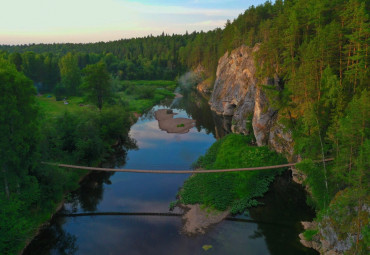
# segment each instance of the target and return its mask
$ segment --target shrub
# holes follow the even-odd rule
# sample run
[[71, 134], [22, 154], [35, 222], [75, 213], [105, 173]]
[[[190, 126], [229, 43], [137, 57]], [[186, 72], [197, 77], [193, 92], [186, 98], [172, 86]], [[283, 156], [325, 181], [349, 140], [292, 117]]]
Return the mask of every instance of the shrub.
[[[181, 199], [181, 203], [190, 204], [200, 203], [222, 211], [230, 208], [233, 214], [240, 213], [249, 207], [256, 206], [258, 203], [254, 198], [262, 196], [268, 189], [269, 185], [274, 179], [274, 176], [285, 169], [275, 169], [273, 170], [267, 170], [236, 172], [218, 173], [208, 173], [196, 174], [188, 179], [184, 184], [183, 188], [179, 193]], [[200, 157], [192, 166], [196, 168], [213, 169], [224, 169], [253, 167], [282, 164], [286, 163], [286, 160], [281, 156], [265, 147], [257, 147], [248, 145], [252, 139], [250, 136], [231, 134], [216, 142], [211, 146], [205, 155]]]

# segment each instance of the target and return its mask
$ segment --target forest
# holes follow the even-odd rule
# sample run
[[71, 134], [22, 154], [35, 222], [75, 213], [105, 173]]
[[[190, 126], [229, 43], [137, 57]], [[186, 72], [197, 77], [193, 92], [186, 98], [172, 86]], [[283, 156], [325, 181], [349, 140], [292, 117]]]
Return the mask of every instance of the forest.
[[[143, 111], [146, 107], [130, 105], [129, 101], [141, 98], [153, 99], [162, 85], [143, 87], [129, 80], [176, 80], [184, 73], [201, 65], [205, 71], [205, 77], [211, 84], [215, 80], [218, 60], [226, 52], [243, 45], [252, 46], [259, 42], [262, 46], [255, 57], [259, 64], [260, 77], [280, 77], [279, 90], [262, 84], [274, 108], [279, 111], [278, 121], [292, 132], [295, 143], [295, 153], [303, 159], [298, 168], [308, 176], [304, 183], [309, 187], [311, 195], [308, 202], [317, 210], [317, 222], [324, 224], [329, 220], [333, 222], [340, 238], [345, 238], [349, 232], [356, 238], [348, 254], [366, 254], [370, 242], [369, 215], [369, 188], [370, 122], [369, 57], [368, 48], [370, 31], [369, 20], [370, 2], [363, 0], [278, 0], [257, 6], [252, 6], [232, 21], [225, 21], [225, 27], [206, 32], [194, 32], [181, 35], [163, 35], [106, 42], [82, 44], [60, 44], [0, 45], [0, 84], [2, 92], [0, 96], [0, 159], [2, 186], [0, 193], [1, 218], [0, 225], [0, 254], [14, 254], [21, 250], [40, 224], [50, 217], [66, 191], [76, 188], [80, 176], [74, 173], [41, 165], [40, 161], [47, 160], [77, 162], [91, 165], [98, 164], [115, 149], [111, 147], [117, 140], [134, 147], [127, 136], [133, 111]], [[63, 113], [51, 119], [47, 118], [37, 102], [36, 93], [53, 93], [58, 100], [65, 98], [82, 98], [95, 106], [82, 115], [77, 112]], [[312, 161], [331, 157], [336, 158], [332, 164], [317, 165]], [[174, 88], [169, 85], [167, 94], [158, 96], [156, 100], [170, 95]], [[126, 127], [117, 134], [114, 125]], [[116, 120], [106, 126], [107, 118]]]

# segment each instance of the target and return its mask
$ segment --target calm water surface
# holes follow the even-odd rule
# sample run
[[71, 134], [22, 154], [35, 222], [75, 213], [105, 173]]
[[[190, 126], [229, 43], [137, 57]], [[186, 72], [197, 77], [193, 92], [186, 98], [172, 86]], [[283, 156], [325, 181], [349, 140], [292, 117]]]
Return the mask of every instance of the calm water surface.
[[[247, 254], [251, 255], [280, 254], [317, 254], [314, 250], [305, 248], [300, 244], [297, 235], [302, 231], [299, 221], [312, 219], [313, 213], [305, 204], [305, 196], [301, 187], [291, 181], [288, 175], [277, 178], [268, 194], [261, 201], [265, 204], [250, 211], [250, 216], [237, 217], [248, 221], [224, 221], [209, 228], [205, 235], [189, 236], [182, 233], [182, 217], [129, 215], [113, 215], [72, 217], [56, 216], [49, 227], [44, 230], [28, 247], [24, 254], [186, 254]], [[130, 135], [136, 142], [137, 149], [128, 150], [125, 163], [113, 163], [113, 167], [136, 169], [190, 169], [192, 163], [210, 147], [215, 140], [228, 132], [230, 120], [221, 119], [211, 112], [206, 101], [195, 93], [157, 106], [140, 118], [131, 128]], [[63, 210], [68, 213], [95, 212], [156, 213], [169, 212], [169, 204], [176, 199], [177, 192], [189, 175], [117, 173], [95, 173], [87, 177], [80, 189], [73, 193], [70, 202], [66, 203]], [[172, 107], [179, 117], [195, 118], [198, 124], [186, 134], [170, 134], [160, 130], [154, 116], [154, 110]], [[213, 245], [208, 251], [202, 249], [202, 245]], [[181, 212], [179, 208], [174, 212]]]

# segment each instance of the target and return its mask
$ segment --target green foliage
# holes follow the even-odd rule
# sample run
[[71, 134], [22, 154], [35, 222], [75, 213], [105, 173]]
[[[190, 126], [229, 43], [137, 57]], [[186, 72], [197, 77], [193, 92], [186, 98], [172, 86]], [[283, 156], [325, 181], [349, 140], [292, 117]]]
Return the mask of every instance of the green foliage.
[[106, 68], [105, 62], [100, 62], [96, 64], [86, 66], [83, 71], [85, 75], [84, 80], [82, 87], [86, 94], [87, 99], [92, 102], [96, 104], [99, 109], [101, 110], [103, 106], [103, 102], [111, 96], [112, 90], [110, 79], [110, 76]]
[[184, 126], [183, 122], [182, 124], [178, 124], [177, 127], [184, 127]]
[[79, 87], [81, 82], [81, 78], [80, 69], [78, 65], [78, 60], [77, 56], [69, 52], [69, 53], [62, 57], [59, 62], [59, 66], [61, 78], [61, 82], [58, 87], [56, 91], [57, 92], [62, 92], [66, 93], [63, 95], [68, 96], [77, 95]]
[[39, 206], [40, 190], [39, 185], [35, 177], [31, 174], [35, 169], [36, 162], [39, 158], [38, 153], [38, 140], [40, 136], [39, 130], [38, 111], [35, 101], [35, 89], [32, 84], [32, 81], [23, 74], [17, 71], [15, 66], [1, 59], [0, 60], [0, 87], [2, 92], [0, 96], [0, 158], [1, 184], [2, 186], [0, 194], [0, 253], [5, 254], [10, 254], [14, 253], [21, 247], [20, 240], [24, 242], [34, 226], [33, 222], [27, 219], [28, 209]]
[[363, 238], [363, 241], [361, 245], [360, 250], [364, 252], [365, 254], [368, 250], [369, 245], [370, 247], [370, 226], [369, 224], [363, 228], [361, 233]]
[[0, 169], [2, 173], [1, 179], [8, 198], [11, 193], [16, 192], [19, 186], [23, 184], [22, 176], [28, 174], [29, 169], [32, 169], [38, 157], [37, 153], [37, 146], [39, 135], [38, 111], [35, 101], [35, 89], [32, 85], [32, 81], [16, 70], [14, 66], [0, 59], [0, 88], [2, 92], [0, 96]]
[[0, 239], [0, 250], [2, 254], [15, 254], [18, 250], [22, 248], [23, 243], [19, 242], [19, 240], [25, 241], [30, 232], [30, 227], [33, 227], [33, 224], [27, 218], [28, 213], [24, 209], [25, 207], [23, 203], [18, 197], [14, 195], [11, 200], [5, 198], [4, 194], [0, 194], [0, 203], [1, 207], [0, 214], [0, 226], [1, 230]]
[[234, 201], [231, 207], [230, 213], [235, 215], [236, 214], [240, 214], [242, 213], [248, 208], [254, 207], [260, 204], [259, 203], [257, 200], [249, 198], [250, 197], [245, 197], [245, 198]]
[[12, 65], [4, 60], [0, 60], [0, 85], [2, 90], [0, 107], [1, 111], [0, 116], [1, 131], [0, 142], [1, 153], [0, 158], [1, 184], [3, 185], [0, 192], [0, 254], [15, 254], [19, 252], [27, 241], [35, 232], [39, 225], [50, 219], [56, 208], [66, 192], [76, 189], [80, 178], [88, 172], [86, 171], [67, 170], [51, 166], [40, 165], [39, 161], [47, 161], [77, 163], [89, 165], [95, 165], [112, 151], [112, 144], [120, 144], [119, 149], [127, 139], [128, 132], [130, 125], [130, 115], [126, 108], [121, 106], [105, 107], [100, 113], [96, 108], [80, 107], [81, 98], [74, 98], [68, 99], [71, 104], [65, 105], [50, 96], [35, 96], [36, 92], [31, 80], [27, 78]]
[[122, 101], [128, 102], [130, 112], [131, 111], [141, 113], [150, 109], [154, 105], [158, 103], [162, 100], [166, 98], [171, 98], [175, 95], [171, 92], [176, 88], [176, 83], [172, 81], [167, 81], [159, 80], [157, 81], [125, 81], [121, 82], [121, 92], [119, 92], [119, 96]]
[[303, 234], [303, 235], [305, 239], [305, 240], [310, 241], [312, 241], [314, 236], [318, 234], [318, 229], [310, 229], [306, 230]]
[[177, 201], [172, 201], [169, 205], [169, 210], [172, 211], [173, 211], [175, 207], [179, 204], [179, 200], [175, 200]]
[[323, 209], [327, 207], [329, 203], [330, 199], [329, 195], [326, 190], [324, 174], [324, 170], [322, 164], [316, 164], [311, 160], [307, 159], [302, 161], [298, 164], [296, 166], [299, 170], [303, 171], [307, 176], [306, 181], [305, 179], [305, 184], [309, 186], [312, 195], [309, 198], [308, 203], [318, 209]]
[[[268, 189], [269, 185], [277, 174], [284, 170], [271, 170], [240, 172], [200, 174], [196, 174], [188, 179], [184, 184], [183, 188], [179, 193], [182, 203], [189, 204], [199, 203], [222, 211], [230, 208], [232, 213], [242, 213], [246, 208], [257, 205], [256, 197], [261, 197]], [[239, 135], [231, 134], [215, 142], [205, 155], [200, 157], [194, 166], [206, 169], [223, 169], [252, 167], [256, 166], [281, 164], [285, 163], [285, 159], [274, 152], [270, 151], [267, 147], [256, 147], [248, 145], [251, 141], [251, 137]]]

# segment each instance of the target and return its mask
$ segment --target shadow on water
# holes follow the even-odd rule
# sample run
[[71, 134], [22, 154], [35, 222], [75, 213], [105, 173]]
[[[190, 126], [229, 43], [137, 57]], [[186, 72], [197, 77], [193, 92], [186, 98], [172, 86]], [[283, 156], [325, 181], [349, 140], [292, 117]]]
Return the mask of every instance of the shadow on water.
[[70, 204], [72, 212], [78, 211], [78, 206], [80, 206], [83, 211], [97, 211], [97, 206], [103, 198], [104, 189], [105, 185], [102, 184], [111, 185], [110, 177], [115, 174], [112, 172], [95, 172], [87, 176], [81, 184], [83, 188], [80, 188], [72, 193], [71, 192], [67, 202]]
[[268, 192], [258, 201], [263, 204], [249, 210], [250, 216], [253, 220], [260, 221], [277, 222], [281, 224], [280, 228], [267, 224], [258, 224], [258, 227], [254, 234], [250, 238], [257, 238], [264, 237], [271, 255], [277, 255], [284, 254], [288, 255], [305, 254], [319, 254], [315, 250], [304, 247], [299, 241], [298, 234], [304, 231], [300, 221], [312, 221], [316, 213], [306, 204], [306, 193], [302, 186], [296, 183], [292, 180], [290, 171], [286, 171], [280, 176], [278, 176], [272, 184]]
[[41, 233], [37, 236], [27, 248], [23, 254], [36, 255], [47, 255], [51, 254], [72, 255], [78, 251], [77, 238], [76, 236], [67, 232], [63, 229], [66, 219], [61, 217], [54, 217], [49, 227], [43, 229]]

